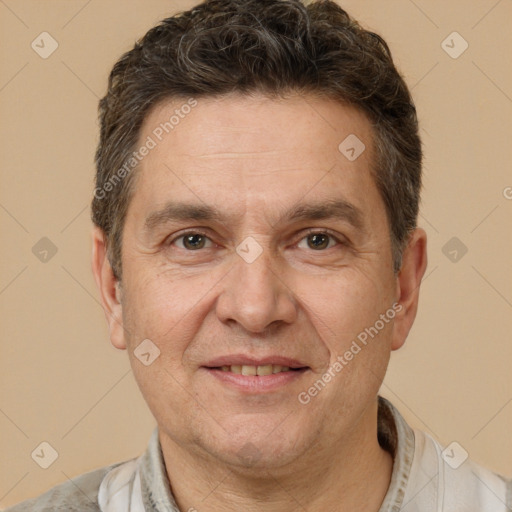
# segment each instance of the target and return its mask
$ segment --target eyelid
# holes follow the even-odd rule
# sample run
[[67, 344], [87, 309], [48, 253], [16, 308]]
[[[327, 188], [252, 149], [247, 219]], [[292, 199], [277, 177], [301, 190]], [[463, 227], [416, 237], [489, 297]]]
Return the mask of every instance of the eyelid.
[[[325, 228], [309, 228], [302, 232], [300, 239], [295, 243], [297, 244], [309, 235], [314, 234], [325, 234], [329, 236], [335, 240], [338, 244], [342, 245], [346, 245], [348, 242], [344, 237], [340, 237], [337, 233], [329, 229]], [[208, 230], [200, 228], [190, 229], [190, 228], [172, 235], [172, 239], [167, 242], [168, 245], [171, 245], [178, 240], [190, 234], [195, 234], [200, 235], [206, 238], [211, 242], [214, 243], [212, 239], [208, 234]]]
[[200, 235], [210, 240], [213, 244], [213, 241], [210, 236], [208, 236], [207, 230], [199, 228], [189, 229], [173, 234], [171, 239], [166, 240], [166, 245], [171, 245], [178, 240], [181, 239], [187, 235]]
[[314, 234], [325, 234], [329, 236], [335, 240], [339, 245], [347, 245], [348, 243], [346, 238], [331, 230], [326, 228], [308, 228], [298, 241], [300, 242], [309, 235]]

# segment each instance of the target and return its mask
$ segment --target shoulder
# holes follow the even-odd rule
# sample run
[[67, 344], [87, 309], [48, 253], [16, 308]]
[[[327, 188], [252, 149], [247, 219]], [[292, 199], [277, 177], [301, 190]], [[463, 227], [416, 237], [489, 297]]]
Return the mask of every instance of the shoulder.
[[431, 495], [430, 505], [441, 504], [449, 510], [455, 510], [466, 511], [477, 510], [499, 512], [507, 512], [512, 506], [512, 479], [507, 479], [491, 471], [468, 458], [468, 454], [460, 444], [454, 442], [443, 449], [440, 443], [422, 431], [414, 430], [415, 442], [415, 449], [413, 465], [411, 471], [415, 485], [411, 486], [425, 485], [425, 492], [419, 493], [426, 497]]
[[6, 509], [5, 512], [79, 512], [98, 512], [100, 509], [98, 503], [98, 490], [103, 479], [108, 472], [123, 463], [121, 462], [83, 474], [56, 486], [45, 493], [35, 498], [23, 502]]

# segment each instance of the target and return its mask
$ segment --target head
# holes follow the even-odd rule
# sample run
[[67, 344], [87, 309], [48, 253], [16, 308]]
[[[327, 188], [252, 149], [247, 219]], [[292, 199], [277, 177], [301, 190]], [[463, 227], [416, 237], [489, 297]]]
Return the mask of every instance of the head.
[[[419, 284], [426, 265], [425, 233], [416, 227], [421, 179], [421, 150], [415, 109], [406, 85], [395, 68], [388, 47], [381, 37], [362, 28], [332, 1], [316, 1], [306, 6], [296, 0], [212, 0], [166, 20], [151, 30], [116, 63], [110, 75], [107, 95], [100, 102], [101, 135], [96, 156], [97, 172], [92, 214], [94, 224], [93, 267], [115, 347], [128, 349], [136, 379], [163, 433], [173, 442], [201, 456], [244, 465], [242, 454], [249, 440], [258, 452], [259, 464], [283, 465], [310, 451], [319, 432], [338, 440], [356, 431], [356, 424], [375, 414], [375, 397], [383, 379], [391, 351], [403, 345], [416, 314]], [[251, 393], [226, 380], [221, 368], [247, 361], [288, 364], [299, 367], [275, 389]]]

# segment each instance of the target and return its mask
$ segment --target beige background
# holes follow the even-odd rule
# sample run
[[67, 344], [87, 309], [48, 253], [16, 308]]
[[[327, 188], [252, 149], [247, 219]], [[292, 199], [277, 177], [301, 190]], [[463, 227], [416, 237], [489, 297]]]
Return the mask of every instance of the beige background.
[[[97, 138], [96, 106], [105, 90], [107, 75], [115, 60], [162, 17], [194, 4], [190, 1], [134, 0], [47, 1], [0, 0], [0, 41], [1, 63], [0, 94], [0, 140], [2, 257], [0, 275], [0, 305], [2, 329], [0, 419], [0, 506], [8, 506], [85, 471], [138, 455], [144, 450], [154, 423], [132, 378], [126, 354], [112, 348], [90, 269], [89, 204], [93, 187], [93, 155]], [[386, 38], [412, 90], [420, 115], [426, 159], [421, 224], [429, 234], [429, 266], [423, 287], [418, 319], [405, 347], [394, 355], [382, 390], [413, 425], [426, 431], [446, 445], [456, 440], [476, 461], [512, 477], [512, 346], [510, 333], [512, 328], [512, 199], [512, 152], [512, 73], [508, 58], [512, 53], [512, 3], [508, 0], [414, 0], [352, 0], [341, 2], [351, 14]], [[54, 464], [44, 471], [31, 459], [31, 452], [44, 440], [60, 454]], [[60, 46], [48, 59], [42, 59], [30, 46], [42, 31], [48, 31]], [[447, 55], [440, 43], [455, 30], [470, 44], [457, 60]], [[31, 250], [42, 237], [48, 237], [59, 251], [45, 263], [39, 260]], [[453, 236], [469, 249], [459, 261], [451, 262], [442, 249]]]

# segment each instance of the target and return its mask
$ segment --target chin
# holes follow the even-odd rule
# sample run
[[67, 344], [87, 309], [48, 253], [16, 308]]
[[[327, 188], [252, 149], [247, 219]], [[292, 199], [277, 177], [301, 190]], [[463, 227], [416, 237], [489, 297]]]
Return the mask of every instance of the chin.
[[[258, 422], [253, 421], [251, 427], [239, 425], [238, 429], [231, 428], [226, 430], [232, 434], [226, 435], [226, 431], [214, 445], [210, 444], [213, 439], [209, 436], [200, 443], [209, 453], [229, 466], [251, 472], [251, 470], [276, 469], [292, 462], [306, 451], [308, 442], [304, 435], [304, 429], [290, 428], [281, 421], [280, 425], [274, 421], [270, 423], [268, 421]], [[311, 444], [315, 443], [312, 438]]]
[[248, 441], [242, 445], [230, 446], [224, 450], [216, 453], [217, 458], [222, 460], [228, 466], [233, 470], [248, 475], [261, 474], [261, 470], [276, 470], [291, 463], [301, 455], [297, 452], [292, 443], [288, 446], [277, 446], [274, 444], [269, 444], [265, 446], [257, 445], [250, 441]]

